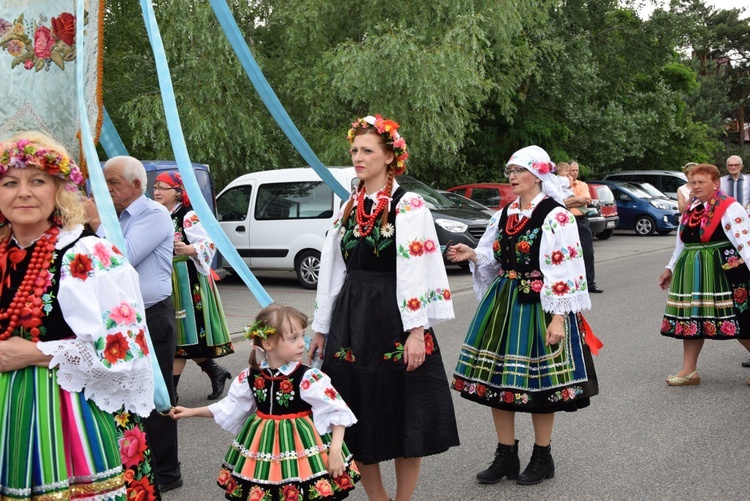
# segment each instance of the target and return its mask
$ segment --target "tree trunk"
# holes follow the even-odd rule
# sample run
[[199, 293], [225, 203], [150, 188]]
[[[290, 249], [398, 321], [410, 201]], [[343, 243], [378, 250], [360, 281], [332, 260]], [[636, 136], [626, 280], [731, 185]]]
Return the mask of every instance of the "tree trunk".
[[740, 104], [737, 111], [737, 116], [739, 132], [739, 140], [740, 152], [744, 157], [745, 132], [744, 109], [744, 104]]

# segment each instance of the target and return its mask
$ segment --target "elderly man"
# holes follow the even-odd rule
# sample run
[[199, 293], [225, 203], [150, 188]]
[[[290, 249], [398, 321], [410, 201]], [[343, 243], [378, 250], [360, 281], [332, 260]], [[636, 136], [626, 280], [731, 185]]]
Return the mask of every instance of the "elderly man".
[[734, 198], [744, 207], [750, 202], [750, 176], [746, 174], [742, 174], [743, 164], [742, 158], [736, 155], [727, 158], [726, 163], [726, 168], [729, 174], [721, 177], [720, 182], [722, 191]]
[[573, 161], [569, 164], [568, 176], [570, 177], [570, 189], [572, 189], [574, 196], [565, 199], [565, 204], [575, 216], [577, 224], [583, 254], [589, 293], [601, 293], [604, 291], [597, 287], [595, 280], [593, 237], [586, 214], [586, 206], [591, 203], [591, 197], [587, 183], [578, 180], [579, 170], [579, 166], [577, 162]]
[[[173, 404], [174, 394], [172, 371], [177, 339], [174, 305], [171, 298], [172, 290], [173, 223], [168, 210], [162, 205], [146, 197], [147, 176], [143, 164], [133, 157], [119, 156], [108, 160], [104, 167], [104, 176], [123, 231], [128, 259], [139, 274], [140, 287], [146, 309], [146, 321], [160, 367]], [[145, 422], [161, 493], [183, 486], [178, 456], [177, 429], [175, 421], [154, 411]], [[99, 236], [104, 236], [98, 212], [93, 201], [86, 201], [85, 208], [90, 220], [90, 226]]]

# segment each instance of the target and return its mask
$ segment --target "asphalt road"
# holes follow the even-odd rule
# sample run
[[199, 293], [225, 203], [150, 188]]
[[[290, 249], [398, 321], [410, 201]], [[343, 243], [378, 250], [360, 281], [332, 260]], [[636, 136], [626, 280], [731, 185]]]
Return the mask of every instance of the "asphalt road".
[[[537, 486], [520, 486], [506, 480], [491, 486], [478, 485], [473, 476], [490, 462], [496, 443], [489, 409], [453, 396], [462, 445], [438, 456], [425, 458], [414, 500], [486, 500], [497, 499], [610, 500], [657, 499], [661, 500], [748, 499], [750, 467], [750, 388], [744, 384], [750, 370], [739, 367], [748, 354], [736, 341], [707, 342], [699, 363], [702, 384], [694, 387], [667, 387], [664, 378], [681, 367], [681, 343], [658, 335], [666, 294], [655, 284], [670, 256], [675, 236], [636, 237], [632, 233], [620, 232], [608, 241], [596, 241], [597, 283], [606, 293], [592, 295], [593, 308], [586, 316], [605, 347], [595, 361], [601, 390], [588, 409], [557, 415], [552, 445], [557, 476]], [[195, 418], [179, 422], [181, 462], [185, 486], [164, 496], [165, 501], [223, 499], [223, 493], [215, 484], [218, 467], [233, 437], [208, 420]], [[450, 268], [449, 273], [457, 319], [437, 327], [448, 375], [452, 370], [461, 343], [477, 304], [468, 272]], [[219, 286], [231, 329], [238, 334], [259, 308], [246, 287], [230, 278]], [[292, 304], [311, 315], [315, 293], [300, 289], [291, 273], [269, 273], [258, 277], [277, 302]], [[205, 405], [210, 383], [191, 362], [180, 383], [180, 403], [189, 406]], [[529, 416], [518, 414], [516, 429], [523, 469], [530, 456], [534, 437]], [[221, 361], [234, 375], [245, 367], [249, 351], [248, 342], [236, 342], [236, 353]], [[392, 496], [396, 493], [392, 463], [384, 463], [383, 473]], [[366, 500], [360, 488], [349, 499]]]

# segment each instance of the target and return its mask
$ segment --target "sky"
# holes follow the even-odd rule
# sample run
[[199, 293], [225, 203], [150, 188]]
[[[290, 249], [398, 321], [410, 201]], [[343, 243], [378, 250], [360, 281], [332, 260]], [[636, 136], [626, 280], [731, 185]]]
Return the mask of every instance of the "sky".
[[[745, 10], [743, 18], [750, 16], [750, 0], [705, 0], [706, 4], [713, 6], [719, 9], [744, 8]], [[648, 16], [653, 9], [653, 5], [650, 7], [646, 7], [640, 10], [644, 14]]]

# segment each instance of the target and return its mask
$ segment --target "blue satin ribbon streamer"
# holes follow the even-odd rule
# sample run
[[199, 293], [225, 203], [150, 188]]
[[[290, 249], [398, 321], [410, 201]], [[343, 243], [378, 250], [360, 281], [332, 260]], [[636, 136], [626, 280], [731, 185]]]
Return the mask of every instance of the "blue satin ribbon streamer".
[[203, 197], [190, 160], [182, 131], [166, 56], [151, 2], [147, 0], [140, 0], [141, 7], [156, 63], [158, 76], [168, 129], [176, 161], [186, 189], [191, 199], [193, 207], [207, 233], [224, 257], [238, 274], [249, 288], [263, 308], [272, 303], [272, 299], [250, 271], [216, 220], [211, 210]]
[[100, 142], [108, 157], [128, 155], [127, 149], [121, 139], [105, 107], [102, 108], [103, 115], [102, 128], [100, 134]]

